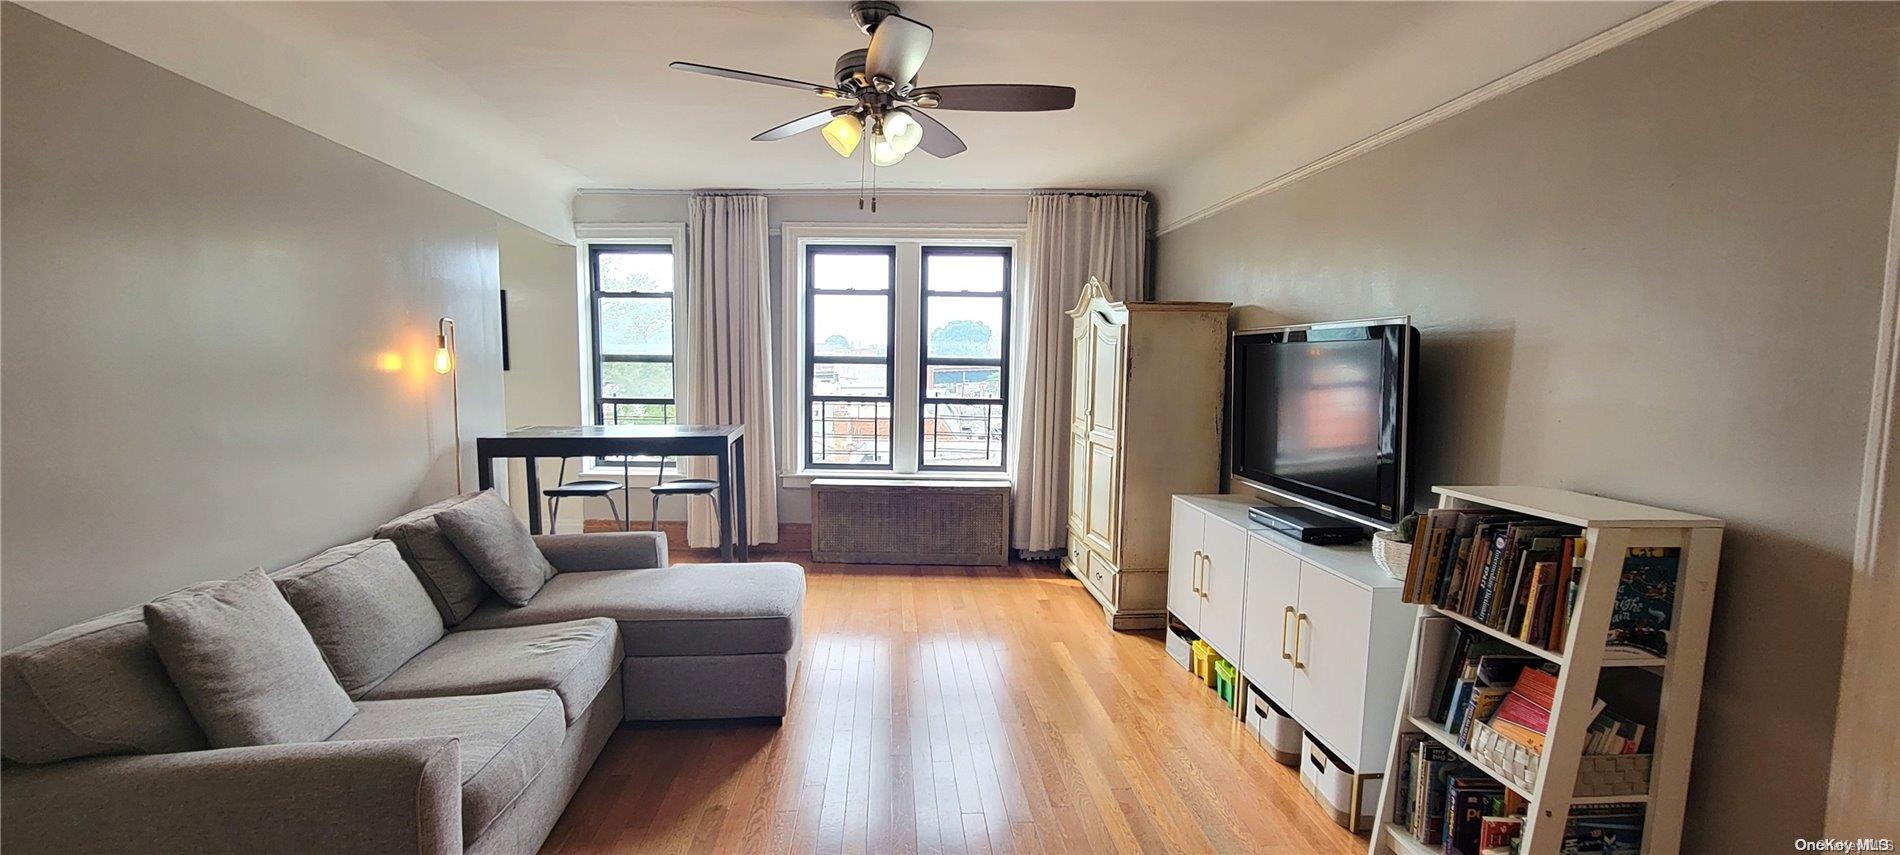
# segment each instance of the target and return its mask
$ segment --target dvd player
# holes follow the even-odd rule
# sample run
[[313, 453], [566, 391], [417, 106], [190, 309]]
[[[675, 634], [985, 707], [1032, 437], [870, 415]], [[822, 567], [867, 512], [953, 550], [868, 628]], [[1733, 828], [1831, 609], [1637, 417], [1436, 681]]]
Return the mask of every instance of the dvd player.
[[1352, 544], [1364, 539], [1366, 532], [1359, 526], [1311, 509], [1262, 505], [1250, 508], [1248, 514], [1251, 520], [1272, 530], [1306, 543], [1321, 545], [1333, 545]]

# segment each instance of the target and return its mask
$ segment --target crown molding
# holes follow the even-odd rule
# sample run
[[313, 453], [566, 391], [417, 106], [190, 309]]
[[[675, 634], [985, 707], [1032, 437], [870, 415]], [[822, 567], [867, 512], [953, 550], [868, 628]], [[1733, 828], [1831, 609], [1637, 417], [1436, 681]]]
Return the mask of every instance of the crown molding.
[[1211, 205], [1161, 224], [1156, 230], [1157, 236], [1188, 226], [1377, 149], [1385, 145], [1645, 35], [1710, 5], [1718, 0], [1675, 0], [1613, 27], [1428, 110]]

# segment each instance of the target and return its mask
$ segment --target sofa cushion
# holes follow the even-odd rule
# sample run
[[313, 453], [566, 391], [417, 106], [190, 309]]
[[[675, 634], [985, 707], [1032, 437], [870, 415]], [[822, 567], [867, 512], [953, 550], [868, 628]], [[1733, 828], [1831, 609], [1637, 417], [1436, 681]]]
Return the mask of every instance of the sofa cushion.
[[152, 647], [141, 606], [135, 606], [66, 627], [7, 651], [0, 659], [0, 752], [11, 762], [44, 763], [102, 754], [171, 753], [204, 749], [209, 744]]
[[363, 697], [371, 700], [485, 694], [538, 689], [553, 690], [563, 701], [566, 723], [572, 724], [587, 708], [624, 659], [616, 625], [605, 617], [543, 625], [452, 632], [405, 664]]
[[439, 512], [435, 518], [443, 533], [483, 580], [504, 601], [516, 605], [526, 604], [555, 571], [536, 545], [528, 529], [492, 488], [479, 493], [472, 499]]
[[476, 841], [491, 822], [529, 786], [536, 776], [559, 752], [566, 734], [563, 704], [554, 692], [539, 690], [472, 696], [362, 701], [355, 716], [331, 737], [329, 741], [382, 739], [448, 735], [459, 740], [463, 841]]
[[169, 594], [143, 606], [153, 646], [194, 717], [214, 747], [225, 748], [277, 743], [322, 741], [353, 715], [354, 705], [330, 671], [309, 632], [270, 578], [255, 570], [232, 580]]
[[274, 582], [301, 618], [341, 686], [355, 699], [444, 635], [442, 620], [426, 591], [390, 541], [371, 539], [336, 547], [272, 575]]
[[640, 570], [562, 572], [553, 577], [527, 606], [514, 606], [492, 599], [462, 623], [468, 629], [539, 624], [589, 617], [608, 617], [618, 622], [627, 656], [658, 656], [725, 655], [784, 652], [796, 643], [805, 586], [803, 569], [792, 563], [686, 565]]
[[476, 497], [477, 493], [465, 493], [416, 510], [388, 522], [377, 529], [373, 536], [392, 541], [423, 584], [439, 612], [445, 626], [454, 626], [472, 612], [488, 596], [489, 588], [463, 556], [443, 534], [435, 518], [436, 514]]

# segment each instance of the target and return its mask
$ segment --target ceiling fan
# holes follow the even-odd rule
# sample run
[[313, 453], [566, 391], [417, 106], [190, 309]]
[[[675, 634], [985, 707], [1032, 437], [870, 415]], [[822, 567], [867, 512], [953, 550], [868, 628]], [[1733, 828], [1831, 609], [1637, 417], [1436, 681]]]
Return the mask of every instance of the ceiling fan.
[[672, 69], [797, 89], [849, 103], [792, 120], [752, 137], [754, 141], [776, 141], [822, 127], [822, 136], [840, 156], [850, 158], [867, 136], [869, 161], [880, 168], [895, 165], [916, 148], [943, 159], [966, 151], [967, 145], [926, 110], [1002, 111], [1017, 112], [1066, 110], [1074, 106], [1076, 91], [1073, 87], [1026, 84], [925, 85], [916, 77], [929, 53], [934, 33], [930, 27], [900, 14], [898, 5], [887, 0], [860, 0], [851, 5], [851, 15], [859, 29], [872, 37], [868, 48], [846, 52], [835, 62], [834, 85], [817, 84], [776, 76], [687, 62], [670, 62]]

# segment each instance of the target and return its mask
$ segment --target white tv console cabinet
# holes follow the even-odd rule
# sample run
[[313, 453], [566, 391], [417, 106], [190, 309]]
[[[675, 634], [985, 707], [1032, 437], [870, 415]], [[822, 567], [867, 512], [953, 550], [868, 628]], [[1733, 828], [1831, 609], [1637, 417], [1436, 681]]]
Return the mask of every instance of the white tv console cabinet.
[[1167, 603], [1171, 616], [1237, 665], [1245, 683], [1274, 702], [1358, 777], [1381, 775], [1395, 722], [1411, 632], [1419, 608], [1400, 601], [1401, 582], [1386, 575], [1373, 561], [1369, 545], [1315, 546], [1267, 529], [1249, 519], [1246, 511], [1259, 501], [1224, 494], [1173, 497]]

